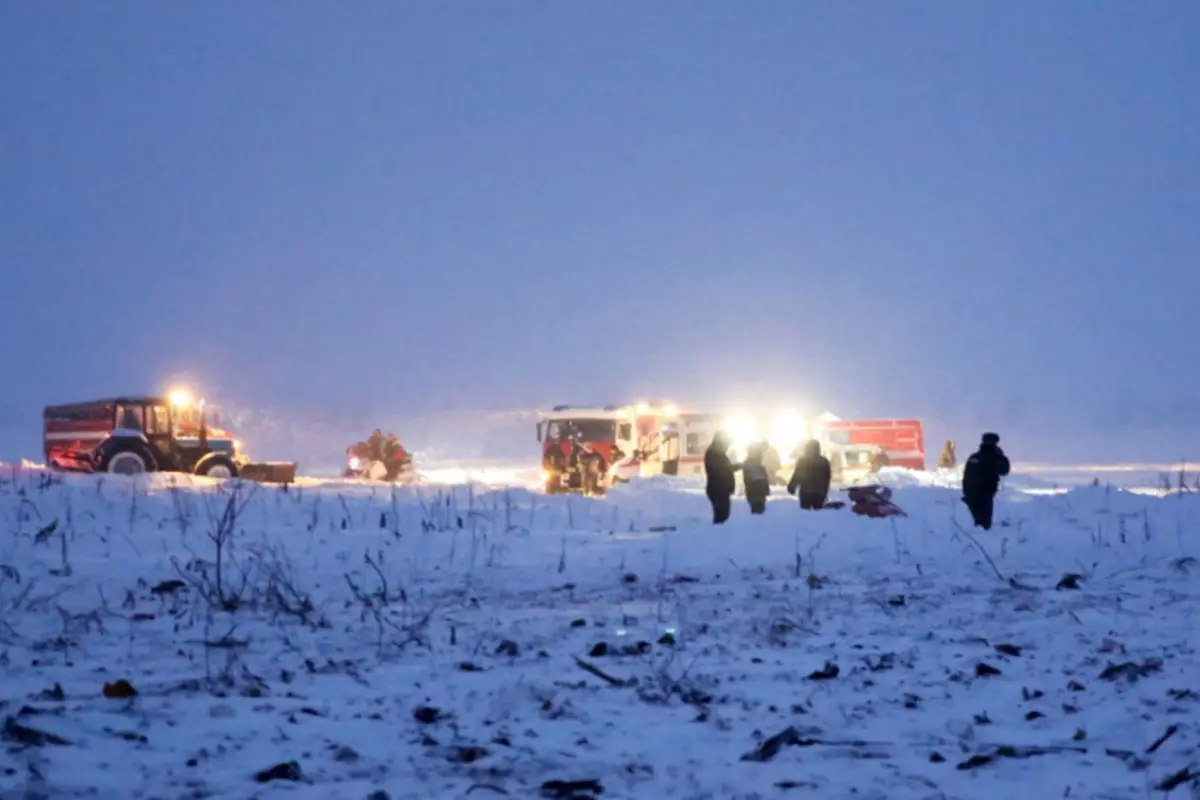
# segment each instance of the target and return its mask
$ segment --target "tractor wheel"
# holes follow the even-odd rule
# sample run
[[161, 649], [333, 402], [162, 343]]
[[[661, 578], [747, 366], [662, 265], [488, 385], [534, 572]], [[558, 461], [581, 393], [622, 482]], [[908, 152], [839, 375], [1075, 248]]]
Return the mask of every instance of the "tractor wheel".
[[152, 471], [153, 460], [140, 444], [121, 445], [112, 452], [106, 455], [100, 465], [100, 471], [114, 474], [137, 475]]

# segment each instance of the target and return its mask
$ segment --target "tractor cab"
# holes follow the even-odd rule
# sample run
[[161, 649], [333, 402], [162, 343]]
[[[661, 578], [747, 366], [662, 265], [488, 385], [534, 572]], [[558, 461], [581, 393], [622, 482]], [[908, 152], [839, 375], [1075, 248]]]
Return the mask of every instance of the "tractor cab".
[[114, 404], [113, 430], [106, 441], [96, 448], [95, 459], [98, 471], [135, 473], [154, 470], [191, 473], [220, 478], [235, 477], [238, 473], [238, 456], [236, 443], [228, 432], [210, 425], [205, 401], [195, 401], [186, 393], [176, 392], [166, 397], [119, 398]]

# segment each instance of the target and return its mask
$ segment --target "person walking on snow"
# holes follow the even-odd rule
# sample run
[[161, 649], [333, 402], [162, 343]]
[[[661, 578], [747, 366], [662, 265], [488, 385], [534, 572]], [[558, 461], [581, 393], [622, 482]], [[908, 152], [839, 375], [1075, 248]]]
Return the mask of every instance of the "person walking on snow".
[[830, 461], [821, 454], [820, 443], [815, 440], [809, 440], [805, 446], [804, 453], [796, 462], [791, 479], [787, 485], [788, 494], [798, 494], [801, 510], [815, 510], [823, 508], [826, 502], [832, 478], [832, 471]]
[[759, 442], [749, 446], [742, 466], [746, 498], [752, 514], [765, 514], [767, 498], [770, 493], [770, 477], [765, 463], [766, 453], [768, 446], [766, 442]]
[[987, 530], [991, 530], [994, 508], [994, 498], [998, 491], [1000, 479], [1010, 473], [1010, 461], [999, 446], [1000, 436], [991, 432], [983, 434], [979, 449], [966, 460], [962, 482], [963, 500], [970, 511], [975, 526]]
[[732, 443], [731, 438], [727, 432], [720, 430], [715, 433], [712, 442], [705, 452], [704, 462], [706, 477], [706, 493], [712, 507], [714, 524], [722, 524], [729, 519], [731, 512], [731, 499], [736, 490], [735, 473], [742, 466], [731, 462], [728, 451]]

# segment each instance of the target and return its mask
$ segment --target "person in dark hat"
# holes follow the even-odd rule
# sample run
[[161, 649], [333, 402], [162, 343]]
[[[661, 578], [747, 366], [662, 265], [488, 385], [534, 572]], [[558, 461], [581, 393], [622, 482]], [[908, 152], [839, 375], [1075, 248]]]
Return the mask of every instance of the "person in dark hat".
[[975, 526], [987, 530], [991, 530], [994, 507], [994, 498], [998, 491], [1000, 479], [1010, 473], [1010, 461], [999, 446], [1000, 436], [991, 432], [983, 434], [979, 449], [968, 458], [965, 464], [962, 482], [963, 500], [971, 513]]
[[800, 506], [802, 510], [819, 510], [825, 507], [832, 479], [832, 466], [828, 458], [821, 454], [820, 443], [814, 439], [805, 443], [803, 455], [797, 459], [787, 490], [789, 494], [798, 495]]
[[724, 524], [729, 518], [731, 513], [732, 497], [736, 490], [735, 472], [741, 468], [741, 464], [733, 464], [728, 453], [733, 441], [729, 434], [722, 429], [715, 433], [711, 444], [705, 452], [704, 463], [706, 478], [706, 493], [712, 507], [714, 524]]

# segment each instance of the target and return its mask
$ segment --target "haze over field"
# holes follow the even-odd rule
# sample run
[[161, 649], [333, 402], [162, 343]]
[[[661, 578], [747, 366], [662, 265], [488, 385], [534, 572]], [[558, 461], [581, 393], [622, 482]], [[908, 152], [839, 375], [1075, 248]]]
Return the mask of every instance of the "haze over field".
[[[165, 6], [70, 0], [0, 5], [0, 88], [10, 112], [0, 122], [0, 263], [6, 307], [0, 317], [0, 457], [35, 455], [42, 404], [160, 388], [181, 375], [230, 406], [256, 409], [294, 435], [247, 429], [266, 455], [309, 460], [380, 423], [420, 445], [445, 438], [426, 415], [477, 409], [530, 409], [559, 402], [625, 402], [650, 394], [708, 406], [807, 405], [841, 414], [922, 416], [934, 441], [998, 428], [1015, 455], [1054, 461], [1198, 458], [1200, 378], [1188, 367], [1200, 240], [1199, 6], [1180, 0], [1148, 4], [1061, 2], [869, 4], [719, 3], [438, 4], [212, 3]], [[450, 443], [460, 456], [518, 453], [515, 435], [493, 432], [494, 444], [472, 433]], [[333, 445], [306, 440], [336, 426]]]

